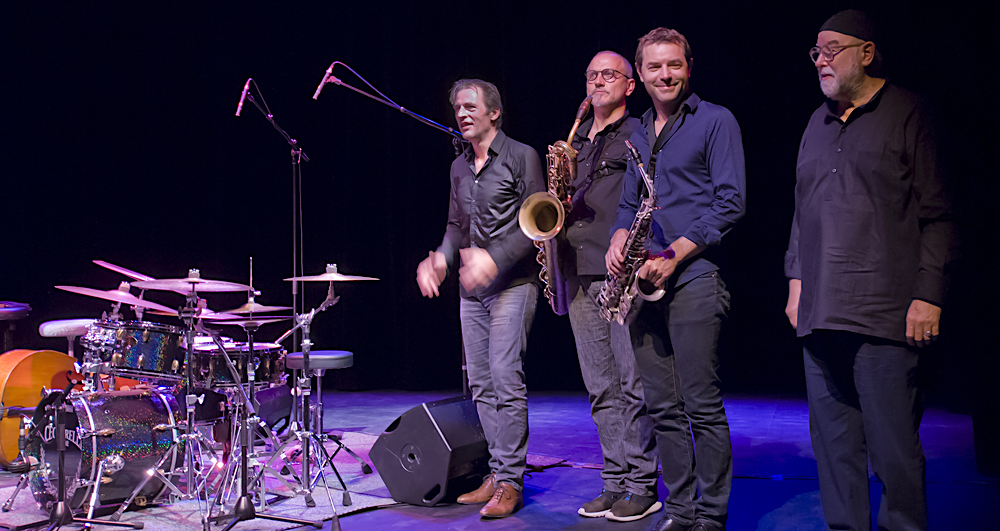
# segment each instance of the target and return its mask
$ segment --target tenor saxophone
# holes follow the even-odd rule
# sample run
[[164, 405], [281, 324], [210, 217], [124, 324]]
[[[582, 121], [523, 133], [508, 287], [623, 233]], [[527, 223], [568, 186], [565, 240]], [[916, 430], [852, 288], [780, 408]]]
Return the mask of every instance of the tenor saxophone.
[[[638, 171], [645, 185], [647, 192], [639, 207], [622, 249], [624, 257], [621, 273], [617, 275], [609, 273], [597, 298], [599, 313], [606, 321], [625, 324], [631, 320], [633, 310], [639, 307], [633, 305], [636, 297], [649, 301], [659, 300], [664, 294], [663, 288], [654, 288], [647, 291], [640, 288], [640, 280], [637, 275], [640, 268], [650, 255], [646, 247], [650, 234], [653, 213], [656, 208], [657, 201], [652, 177], [647, 174], [638, 152], [630, 141], [625, 141], [629, 155], [637, 165]], [[662, 255], [667, 258], [673, 258], [673, 250], [668, 248]]]
[[592, 96], [587, 96], [580, 105], [573, 125], [566, 141], [560, 140], [549, 146], [546, 158], [547, 166], [547, 191], [534, 193], [525, 200], [519, 210], [518, 219], [522, 232], [533, 241], [538, 250], [536, 260], [541, 266], [539, 277], [545, 285], [544, 293], [556, 315], [564, 315], [568, 312], [569, 298], [567, 286], [559, 267], [555, 237], [562, 229], [566, 215], [572, 209], [570, 189], [577, 173], [577, 152], [570, 144], [580, 123], [590, 107]]

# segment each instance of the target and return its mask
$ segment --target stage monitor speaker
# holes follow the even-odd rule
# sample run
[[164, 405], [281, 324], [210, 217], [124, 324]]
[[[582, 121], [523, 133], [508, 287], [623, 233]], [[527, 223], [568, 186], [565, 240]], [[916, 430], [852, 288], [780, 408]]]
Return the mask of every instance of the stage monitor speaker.
[[485, 475], [489, 473], [489, 458], [488, 447], [474, 402], [462, 396], [423, 404], [407, 411], [391, 423], [373, 445], [369, 455], [394, 500], [415, 505], [432, 506], [439, 503], [453, 501], [459, 495], [477, 488]]

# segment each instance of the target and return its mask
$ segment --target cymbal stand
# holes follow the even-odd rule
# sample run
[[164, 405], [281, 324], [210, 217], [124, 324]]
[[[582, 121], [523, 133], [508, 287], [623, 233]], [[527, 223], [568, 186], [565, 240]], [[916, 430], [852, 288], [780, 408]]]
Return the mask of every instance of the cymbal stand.
[[[19, 453], [17, 457], [14, 461], [20, 466], [16, 467], [22, 472], [17, 485], [11, 495], [2, 507], [2, 512], [9, 512], [16, 497], [28, 484], [30, 471], [37, 467], [37, 463], [32, 465], [29, 458], [25, 453], [26, 446], [29, 435], [35, 432], [33, 428], [33, 422], [31, 418], [20, 415], [19, 428]], [[14, 467], [12, 466], [7, 469], [14, 472]]]
[[[67, 486], [65, 474], [66, 429], [65, 415], [72, 407], [66, 400], [72, 388], [79, 382], [69, 377], [70, 383], [47, 409], [52, 410], [56, 427], [55, 433], [56, 447], [58, 454], [57, 491], [57, 501], [52, 506], [48, 519], [24, 525], [17, 526], [18, 529], [27, 529], [49, 524], [47, 531], [53, 531], [65, 525], [83, 523], [88, 527], [94, 525], [106, 525], [118, 527], [129, 527], [135, 529], [143, 529], [143, 522], [130, 523], [100, 520], [98, 519], [74, 517], [73, 512], [65, 500]], [[40, 431], [45, 425], [45, 421], [34, 427], [33, 431]]]
[[[181, 500], [197, 499], [203, 526], [208, 531], [208, 518], [210, 514], [208, 487], [209, 476], [214, 467], [220, 463], [211, 445], [195, 427], [195, 407], [204, 400], [204, 396], [194, 395], [192, 365], [195, 348], [195, 336], [199, 302], [194, 283], [191, 290], [187, 294], [185, 307], [179, 309], [178, 314], [185, 326], [186, 353], [185, 358], [185, 393], [184, 402], [186, 413], [186, 420], [172, 424], [161, 424], [154, 427], [156, 431], [172, 430], [174, 437], [168, 449], [157, 463], [147, 471], [146, 476], [112, 515], [112, 519], [118, 520], [146, 484], [155, 477], [164, 483], [174, 497]], [[181, 471], [185, 480], [185, 492], [171, 479], [180, 472], [175, 469], [167, 475], [161, 469], [166, 460], [177, 451], [178, 446], [182, 447], [184, 464]], [[206, 466], [202, 458], [206, 451], [211, 455], [211, 466]], [[177, 431], [182, 428], [184, 432], [178, 436]]]
[[[307, 489], [311, 492], [322, 478], [329, 497], [330, 495], [324, 471], [328, 463], [344, 489], [344, 505], [350, 504], [350, 498], [345, 485], [323, 444], [322, 426], [319, 426], [319, 434], [310, 430], [310, 399], [313, 373], [309, 364], [309, 354], [312, 344], [310, 337], [311, 324], [316, 315], [339, 302], [339, 297], [335, 296], [333, 282], [330, 282], [326, 299], [316, 308], [307, 313], [295, 315], [295, 326], [278, 339], [279, 343], [297, 329], [301, 329], [302, 333], [303, 370], [296, 380], [295, 392], [299, 399], [297, 410], [297, 418], [293, 420], [291, 431], [295, 435], [285, 440], [279, 450], [283, 449], [294, 440], [299, 441], [302, 454], [302, 474]], [[310, 469], [312, 459], [316, 459], [317, 475], [314, 479]], [[335, 507], [331, 496], [331, 507]], [[301, 420], [301, 430], [297, 429]], [[314, 447], [314, 452], [309, 450]]]

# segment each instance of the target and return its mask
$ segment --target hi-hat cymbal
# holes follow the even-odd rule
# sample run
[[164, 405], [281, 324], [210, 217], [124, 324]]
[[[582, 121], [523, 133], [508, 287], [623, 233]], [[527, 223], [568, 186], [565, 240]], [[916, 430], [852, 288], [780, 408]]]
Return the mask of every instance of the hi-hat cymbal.
[[220, 319], [214, 319], [211, 321], [212, 325], [231, 325], [240, 326], [245, 328], [252, 327], [258, 327], [265, 324], [275, 323], [292, 319], [292, 316], [282, 316], [280, 317], [254, 318]]
[[[217, 312], [203, 308], [197, 317], [207, 319], [237, 319], [242, 317], [239, 315], [221, 312]], [[152, 314], [175, 317], [179, 316], [178, 312], [175, 310], [166, 311], [152, 310], [148, 313]]]
[[326, 264], [326, 273], [318, 275], [294, 277], [283, 279], [287, 281], [306, 281], [329, 282], [352, 281], [364, 281], [379, 280], [373, 277], [356, 276], [340, 274], [337, 270], [337, 264]]
[[74, 293], [106, 300], [144, 308], [166, 312], [172, 312], [176, 316], [176, 311], [172, 310], [168, 307], [146, 300], [137, 297], [126, 291], [117, 290], [101, 290], [83, 287], [69, 286], [54, 286], [58, 289]]
[[198, 270], [192, 269], [187, 278], [150, 280], [146, 281], [138, 281], [131, 284], [142, 289], [148, 289], [168, 291], [174, 291], [179, 293], [202, 292], [226, 292], [251, 291], [251, 286], [225, 281], [202, 279]]
[[234, 314], [243, 314], [264, 313], [278, 311], [291, 310], [293, 307], [281, 306], [268, 306], [259, 304], [255, 302], [247, 302], [246, 304], [234, 309], [224, 311], [223, 313]]

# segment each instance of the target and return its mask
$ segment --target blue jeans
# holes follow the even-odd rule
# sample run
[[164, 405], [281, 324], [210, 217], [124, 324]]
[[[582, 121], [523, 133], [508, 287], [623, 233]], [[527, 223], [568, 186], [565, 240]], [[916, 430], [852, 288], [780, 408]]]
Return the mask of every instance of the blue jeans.
[[529, 330], [534, 317], [538, 296], [538, 286], [530, 283], [508, 288], [484, 299], [460, 298], [460, 317], [470, 388], [489, 447], [491, 471], [496, 474], [496, 480], [510, 483], [520, 490], [523, 486], [523, 473], [526, 467], [528, 432], [528, 419], [523, 361]]
[[717, 376], [718, 359], [716, 350], [722, 321], [729, 307], [729, 293], [716, 271], [695, 278], [680, 286], [668, 285], [664, 298], [654, 303], [645, 302], [629, 328], [643, 387], [647, 410], [654, 423], [654, 433], [661, 460], [663, 482], [669, 491], [664, 502], [666, 513], [682, 524], [689, 525], [698, 522], [725, 525], [732, 478], [732, 454], [729, 428]]
[[592, 417], [597, 428], [603, 456], [602, 477], [605, 489], [610, 492], [630, 492], [643, 496], [656, 497], [657, 466], [655, 443], [652, 437], [652, 422], [646, 412], [642, 389], [627, 327], [605, 321], [600, 317], [595, 300], [603, 284], [603, 277], [580, 277], [580, 284], [569, 307], [569, 315], [575, 339], [582, 376], [589, 395]]
[[878, 519], [878, 529], [897, 530], [927, 530], [927, 516], [925, 474], [926, 465], [918, 430], [922, 415], [922, 408], [917, 385], [918, 355], [915, 349], [905, 344], [843, 331], [817, 330], [805, 337], [803, 342], [811, 436], [817, 463], [824, 516], [830, 529], [869, 531], [871, 527], [868, 469], [869, 460], [883, 487]]

